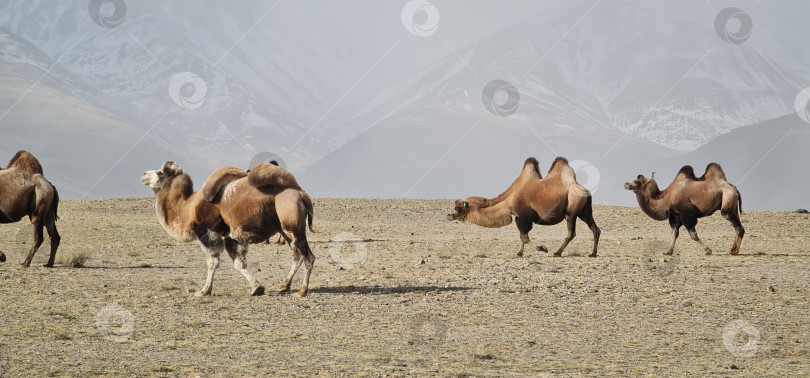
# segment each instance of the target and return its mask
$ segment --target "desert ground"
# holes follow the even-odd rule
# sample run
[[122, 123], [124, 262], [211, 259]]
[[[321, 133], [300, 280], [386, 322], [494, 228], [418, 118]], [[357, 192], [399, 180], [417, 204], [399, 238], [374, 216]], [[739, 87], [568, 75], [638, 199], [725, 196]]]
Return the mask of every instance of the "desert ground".
[[[308, 298], [274, 294], [289, 268], [291, 254], [287, 246], [252, 245], [248, 265], [271, 294], [250, 298], [248, 283], [224, 257], [214, 282], [213, 296], [198, 298], [191, 293], [201, 288], [205, 278], [204, 255], [196, 244], [175, 242], [159, 225], [151, 198], [106, 200], [69, 200], [59, 204], [61, 244], [55, 269], [41, 268], [49, 253], [47, 240], [28, 269], [20, 266], [30, 242], [31, 226], [28, 221], [0, 226], [0, 248], [9, 258], [0, 268], [0, 376], [79, 376], [102, 375], [180, 376], [516, 376], [643, 375], [786, 376], [810, 374], [810, 220], [805, 213], [746, 211], [742, 217], [747, 233], [739, 256], [728, 255], [734, 229], [718, 214], [700, 221], [697, 232], [715, 252], [709, 257], [682, 231], [674, 256], [662, 256], [669, 239], [669, 225], [649, 219], [635, 207], [595, 206], [595, 219], [603, 231], [598, 257], [589, 259], [593, 236], [580, 221], [577, 236], [561, 258], [529, 249], [521, 259], [515, 255], [520, 245], [515, 225], [494, 230], [446, 220], [452, 200], [315, 199], [315, 225], [322, 232], [308, 234], [316, 259]], [[564, 225], [535, 227], [530, 236], [554, 252], [565, 235]], [[298, 287], [302, 268], [292, 285]]]

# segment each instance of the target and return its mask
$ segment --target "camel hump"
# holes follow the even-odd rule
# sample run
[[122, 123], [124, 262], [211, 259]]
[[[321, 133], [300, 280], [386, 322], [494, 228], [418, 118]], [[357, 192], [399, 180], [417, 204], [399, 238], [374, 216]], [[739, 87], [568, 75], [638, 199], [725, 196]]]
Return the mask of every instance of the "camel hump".
[[694, 181], [698, 180], [691, 165], [684, 165], [678, 172], [676, 176], [681, 176], [690, 180]]
[[722, 168], [719, 164], [712, 162], [707, 165], [706, 170], [702, 178], [707, 178], [715, 180], [726, 180], [725, 174]]
[[524, 168], [527, 166], [531, 166], [534, 171], [539, 175], [540, 174], [539, 167], [539, 161], [534, 157], [528, 157], [524, 163]]
[[284, 168], [266, 162], [262, 162], [253, 167], [247, 175], [249, 184], [254, 187], [259, 188], [268, 186], [285, 187], [300, 189], [300, 187], [292, 174]]
[[214, 171], [206, 180], [201, 188], [201, 192], [205, 200], [213, 203], [224, 186], [233, 181], [246, 177], [248, 175], [244, 171], [237, 167], [233, 166], [225, 166]]
[[569, 163], [567, 159], [563, 157], [559, 156], [559, 157], [555, 158], [549, 170], [549, 176], [550, 174], [551, 176], [552, 172], [557, 173], [561, 173], [563, 172], [565, 167], [569, 167]]
[[24, 150], [19, 150], [10, 161], [6, 169], [13, 168], [35, 173], [43, 174], [43, 170], [41, 165], [39, 161], [29, 152]]

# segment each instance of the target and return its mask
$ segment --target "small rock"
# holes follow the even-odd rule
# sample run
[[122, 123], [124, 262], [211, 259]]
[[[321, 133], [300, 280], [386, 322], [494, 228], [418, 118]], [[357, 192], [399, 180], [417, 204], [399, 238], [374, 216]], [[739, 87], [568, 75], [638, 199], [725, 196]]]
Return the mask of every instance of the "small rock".
[[738, 370], [740, 368], [735, 365], [733, 363], [730, 367], [730, 369], [734, 370]]
[[771, 292], [775, 292], [776, 291], [774, 286], [772, 284], [770, 287], [769, 285], [769, 289]]
[[631, 240], [643, 240], [642, 236], [637, 236], [630, 239]]
[[419, 262], [420, 265], [426, 264], [428, 262], [424, 259], [421, 259]]

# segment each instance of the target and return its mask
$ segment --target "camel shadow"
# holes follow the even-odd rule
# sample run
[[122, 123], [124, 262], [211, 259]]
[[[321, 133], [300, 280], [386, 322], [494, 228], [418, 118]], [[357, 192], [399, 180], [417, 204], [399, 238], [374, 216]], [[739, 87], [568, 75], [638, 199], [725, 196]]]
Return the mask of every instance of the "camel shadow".
[[340, 294], [367, 294], [376, 295], [399, 294], [411, 294], [419, 292], [426, 293], [457, 292], [476, 289], [472, 287], [449, 287], [427, 286], [405, 286], [393, 287], [371, 286], [356, 286], [350, 285], [348, 286], [338, 286], [328, 287], [310, 288], [309, 292], [317, 293]]
[[135, 266], [86, 266], [76, 267], [72, 269], [86, 269], [107, 270], [140, 269], [154, 269], [158, 270], [181, 269], [192, 269], [196, 267], [184, 266], [156, 266], [149, 264], [142, 264]]

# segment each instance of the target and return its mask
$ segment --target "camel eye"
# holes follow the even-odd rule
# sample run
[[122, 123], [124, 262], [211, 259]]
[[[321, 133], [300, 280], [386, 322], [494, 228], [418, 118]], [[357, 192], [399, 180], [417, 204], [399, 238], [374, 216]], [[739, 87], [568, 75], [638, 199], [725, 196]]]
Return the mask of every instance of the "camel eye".
[[469, 207], [469, 206], [468, 202], [463, 202], [462, 206], [465, 208]]

